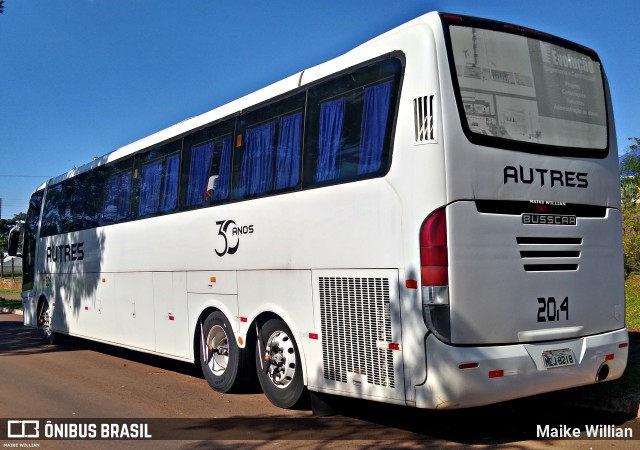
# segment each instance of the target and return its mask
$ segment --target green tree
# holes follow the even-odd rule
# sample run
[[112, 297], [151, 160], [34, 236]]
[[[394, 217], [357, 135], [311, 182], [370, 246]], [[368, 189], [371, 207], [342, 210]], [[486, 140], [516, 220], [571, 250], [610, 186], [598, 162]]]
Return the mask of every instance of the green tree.
[[636, 151], [640, 146], [640, 138], [628, 138], [634, 143], [629, 146], [629, 150], [622, 156], [621, 161], [620, 173], [621, 179], [621, 188], [623, 207], [637, 204], [640, 199], [640, 154]]
[[633, 142], [621, 160], [620, 174], [621, 178], [622, 211], [623, 215], [623, 241], [625, 272], [628, 274], [633, 272], [640, 273], [640, 153], [637, 151], [640, 146], [640, 138], [637, 137], [628, 139]]

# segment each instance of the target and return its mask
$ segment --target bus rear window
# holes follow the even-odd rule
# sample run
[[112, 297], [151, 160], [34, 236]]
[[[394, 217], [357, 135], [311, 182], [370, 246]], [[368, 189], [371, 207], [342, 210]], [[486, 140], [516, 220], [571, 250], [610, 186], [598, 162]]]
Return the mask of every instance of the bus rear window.
[[[461, 118], [471, 141], [518, 150], [541, 151], [552, 154], [572, 155], [579, 152], [587, 156], [601, 157], [607, 148], [607, 116], [601, 67], [596, 58], [579, 51], [525, 36], [487, 29], [455, 25], [449, 27]], [[523, 148], [522, 143], [529, 144]]]

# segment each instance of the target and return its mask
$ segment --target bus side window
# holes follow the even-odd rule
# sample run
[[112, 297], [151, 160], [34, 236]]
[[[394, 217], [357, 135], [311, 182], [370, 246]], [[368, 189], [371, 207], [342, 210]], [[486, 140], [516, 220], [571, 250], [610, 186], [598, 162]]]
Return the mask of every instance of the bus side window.
[[211, 199], [211, 203], [219, 203], [229, 198], [231, 174], [232, 144], [232, 136], [227, 136], [216, 142], [216, 151], [214, 155], [214, 163], [211, 174], [212, 184], [212, 190], [209, 194], [209, 189], [206, 190]]
[[[192, 133], [184, 138], [184, 144], [183, 157], [184, 161], [181, 179], [180, 210], [190, 210], [221, 203], [229, 199], [229, 194], [232, 148], [232, 138], [235, 127], [235, 119], [231, 119]], [[217, 177], [215, 184], [211, 182], [213, 177]]]
[[306, 97], [305, 92], [301, 92], [278, 102], [246, 114], [240, 118], [233, 158], [233, 199], [253, 198], [275, 193], [291, 191], [299, 187], [300, 183], [303, 119], [303, 113]]
[[180, 166], [180, 151], [182, 144], [182, 140], [177, 140], [137, 156], [135, 162], [134, 176], [135, 180], [134, 184], [135, 190], [133, 210], [136, 217], [145, 217], [173, 212], [177, 209]]
[[239, 157], [238, 165], [240, 169], [238, 182], [234, 191], [235, 196], [241, 198], [253, 197], [261, 195], [272, 190], [273, 180], [275, 121], [272, 120], [255, 126], [246, 128], [244, 135], [244, 149], [238, 151]]
[[401, 70], [399, 60], [389, 59], [357, 70], [350, 74], [328, 81], [309, 90], [307, 125], [305, 150], [304, 185], [310, 187], [345, 182], [382, 175], [387, 169], [390, 159], [391, 132], [397, 101], [397, 92]]
[[104, 183], [104, 189], [100, 225], [105, 225], [117, 223], [128, 220], [130, 216], [130, 206], [132, 186], [132, 178], [131, 173], [132, 159], [129, 159], [116, 167], [105, 172], [106, 180]]
[[189, 208], [203, 204], [208, 193], [208, 181], [213, 153], [214, 143], [210, 141], [191, 148], [191, 154], [189, 170], [189, 176], [187, 186], [187, 192], [186, 207]]

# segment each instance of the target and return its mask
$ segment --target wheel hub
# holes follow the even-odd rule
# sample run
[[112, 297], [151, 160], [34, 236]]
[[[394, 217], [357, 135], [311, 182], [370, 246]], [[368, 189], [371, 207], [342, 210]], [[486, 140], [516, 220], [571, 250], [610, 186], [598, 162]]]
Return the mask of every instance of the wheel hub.
[[212, 327], [207, 336], [206, 341], [208, 351], [207, 364], [215, 376], [219, 376], [223, 374], [227, 367], [229, 359], [229, 347], [227, 334], [223, 327], [219, 325], [216, 325]]
[[265, 362], [267, 362], [267, 373], [271, 381], [276, 387], [284, 389], [292, 382], [294, 376], [297, 363], [297, 359], [292, 339], [284, 332], [280, 331], [276, 331], [268, 338], [266, 345], [266, 349]]

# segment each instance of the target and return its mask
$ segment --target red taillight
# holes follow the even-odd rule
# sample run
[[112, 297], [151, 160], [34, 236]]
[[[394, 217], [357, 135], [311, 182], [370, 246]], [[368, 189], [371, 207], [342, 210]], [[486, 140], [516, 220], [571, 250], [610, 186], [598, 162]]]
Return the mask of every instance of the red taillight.
[[448, 285], [448, 254], [447, 245], [446, 214], [445, 209], [439, 209], [430, 215], [423, 224], [420, 233], [421, 282], [423, 286], [444, 286]]

